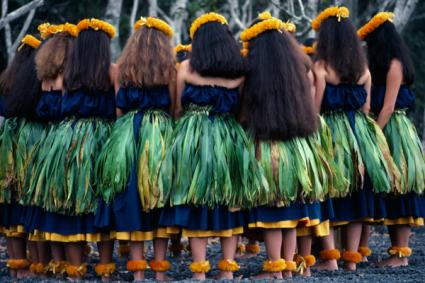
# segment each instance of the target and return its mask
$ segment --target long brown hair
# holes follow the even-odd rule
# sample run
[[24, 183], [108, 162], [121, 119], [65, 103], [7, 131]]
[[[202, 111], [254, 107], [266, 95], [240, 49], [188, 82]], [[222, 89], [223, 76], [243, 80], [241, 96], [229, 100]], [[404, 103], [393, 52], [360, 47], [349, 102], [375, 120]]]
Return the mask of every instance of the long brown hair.
[[65, 33], [59, 33], [54, 35], [41, 45], [35, 57], [36, 66], [37, 74], [38, 79], [42, 81], [46, 80], [55, 79], [64, 72], [66, 62], [69, 56], [73, 39], [71, 36]]
[[119, 77], [121, 86], [146, 87], [151, 87], [167, 85], [172, 81], [174, 81], [176, 76], [175, 59], [173, 48], [169, 37], [163, 32], [153, 28], [142, 26], [130, 37], [118, 61], [120, 73]]

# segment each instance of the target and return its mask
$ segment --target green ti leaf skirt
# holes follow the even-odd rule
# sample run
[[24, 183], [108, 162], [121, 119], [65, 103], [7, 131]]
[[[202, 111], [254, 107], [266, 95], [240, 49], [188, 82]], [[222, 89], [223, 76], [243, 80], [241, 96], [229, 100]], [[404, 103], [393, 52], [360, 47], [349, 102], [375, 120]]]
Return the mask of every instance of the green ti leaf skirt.
[[161, 110], [149, 110], [147, 111], [135, 111], [127, 113], [118, 119], [113, 127], [111, 134], [100, 154], [96, 166], [96, 180], [98, 180], [98, 188], [105, 202], [109, 203], [113, 200], [116, 193], [123, 192], [126, 188], [128, 183], [131, 170], [137, 170], [138, 181], [137, 184], [141, 204], [144, 210], [147, 211], [157, 208], [163, 207], [165, 203], [165, 196], [164, 187], [159, 185], [159, 178], [161, 165], [165, 155], [165, 153], [171, 142], [173, 122], [169, 114]]

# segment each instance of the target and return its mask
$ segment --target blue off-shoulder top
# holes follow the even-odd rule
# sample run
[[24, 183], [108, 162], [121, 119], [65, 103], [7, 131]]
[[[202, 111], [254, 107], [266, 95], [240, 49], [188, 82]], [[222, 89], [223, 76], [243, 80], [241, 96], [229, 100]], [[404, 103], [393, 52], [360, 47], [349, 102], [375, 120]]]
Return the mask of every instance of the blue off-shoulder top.
[[4, 116], [4, 109], [3, 102], [3, 98], [4, 97], [0, 96], [0, 116]]
[[168, 86], [161, 86], [163, 87], [147, 88], [130, 87], [124, 88], [120, 88], [117, 97], [117, 107], [126, 112], [136, 110], [161, 109], [165, 111], [168, 111], [171, 104], [171, 100], [169, 91]]
[[53, 90], [51, 91], [42, 91], [41, 96], [36, 107], [36, 115], [40, 120], [45, 122], [50, 121], [60, 121], [62, 117], [61, 112], [62, 94], [62, 90]]
[[[401, 85], [396, 100], [395, 109], [410, 109], [414, 106], [415, 102], [415, 96], [414, 92], [410, 89], [408, 85]], [[377, 85], [372, 87], [371, 106], [371, 111], [376, 114], [379, 114], [383, 106], [385, 97], [386, 87], [385, 85]]]
[[63, 117], [88, 118], [96, 118], [113, 119], [116, 117], [115, 104], [115, 95], [113, 89], [106, 91], [99, 91], [101, 90], [92, 91], [82, 89], [66, 92], [62, 99], [61, 110]]
[[322, 102], [321, 108], [321, 112], [324, 113], [336, 111], [341, 111], [345, 112], [348, 118], [350, 125], [354, 131], [355, 125], [355, 115], [356, 111], [360, 109], [366, 102], [367, 98], [367, 93], [363, 85], [353, 84], [342, 84], [334, 85], [328, 83], [326, 86], [324, 96]]
[[186, 84], [186, 85], [181, 98], [182, 104], [184, 106], [191, 104], [195, 104], [199, 106], [212, 106], [211, 114], [223, 114], [233, 112], [239, 107], [239, 88], [234, 88], [232, 89], [219, 86], [215, 86]]
[[336, 111], [340, 110], [347, 111], [351, 111], [360, 109], [366, 102], [367, 97], [367, 93], [363, 85], [351, 84], [339, 84], [337, 85], [327, 84], [325, 90], [324, 96], [322, 102], [321, 108], [322, 112]]

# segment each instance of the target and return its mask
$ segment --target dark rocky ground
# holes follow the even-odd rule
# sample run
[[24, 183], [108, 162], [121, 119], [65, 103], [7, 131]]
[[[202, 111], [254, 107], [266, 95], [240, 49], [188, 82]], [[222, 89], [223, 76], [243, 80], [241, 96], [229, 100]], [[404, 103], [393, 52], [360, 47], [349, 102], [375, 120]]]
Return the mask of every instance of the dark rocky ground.
[[[378, 268], [374, 266], [374, 263], [387, 256], [386, 251], [390, 244], [385, 228], [376, 227], [370, 239], [370, 246], [373, 250], [373, 255], [369, 258], [369, 262], [360, 264], [356, 272], [346, 272], [342, 270], [334, 272], [314, 272], [311, 278], [294, 277], [290, 282], [425, 282], [425, 229], [414, 229], [411, 239], [411, 246], [413, 250], [413, 254], [410, 260], [410, 266], [398, 268]], [[262, 263], [265, 258], [264, 246], [262, 251], [258, 257], [238, 260], [241, 266], [241, 270], [235, 274], [236, 278], [242, 276], [241, 282], [251, 282], [249, 278], [260, 271]], [[172, 267], [168, 275], [176, 280], [186, 280], [192, 276], [188, 268], [190, 261], [190, 255], [186, 252], [178, 259], [170, 258], [172, 263]], [[8, 271], [6, 267], [6, 251], [4, 238], [0, 239], [0, 282], [57, 282], [60, 280], [54, 279], [43, 280], [31, 278], [20, 280], [14, 279], [8, 276]], [[220, 246], [218, 241], [212, 240], [209, 247], [209, 255], [212, 262], [213, 270], [208, 274], [209, 278], [213, 278], [217, 274], [216, 263], [220, 256]], [[125, 260], [119, 258], [116, 254], [117, 266], [118, 271], [114, 276], [115, 282], [123, 282], [132, 280], [132, 276], [125, 269]], [[90, 264], [89, 271], [86, 278], [86, 282], [95, 282], [99, 280], [94, 274], [93, 266], [97, 261], [97, 252], [94, 250], [90, 256]], [[150, 271], [146, 271], [146, 278], [153, 278], [153, 273]], [[152, 256], [152, 247], [148, 246], [148, 258]]]

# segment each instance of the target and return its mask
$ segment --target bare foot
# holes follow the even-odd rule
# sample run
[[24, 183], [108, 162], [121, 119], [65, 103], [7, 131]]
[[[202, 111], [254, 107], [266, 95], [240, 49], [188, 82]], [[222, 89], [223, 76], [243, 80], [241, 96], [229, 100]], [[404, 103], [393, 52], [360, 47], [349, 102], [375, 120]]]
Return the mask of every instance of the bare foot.
[[305, 277], [311, 277], [311, 271], [310, 267], [307, 267], [303, 272], [302, 276]]
[[368, 259], [365, 255], [364, 257], [363, 255], [361, 263], [362, 262], [368, 262]]
[[282, 271], [282, 274], [283, 278], [292, 278], [292, 272], [290, 271]]
[[336, 260], [325, 260], [327, 261], [323, 261], [315, 265], [315, 269], [321, 271], [319, 270], [333, 271], [338, 270], [338, 265]]
[[34, 277], [35, 275], [27, 269], [21, 269], [16, 271], [16, 278], [20, 279], [28, 277]]
[[145, 279], [144, 276], [144, 271], [135, 271], [134, 273], [133, 271], [134, 280], [137, 281], [141, 281]]
[[82, 281], [82, 277], [80, 276], [76, 277], [67, 277], [67, 281], [74, 282], [78, 282]]
[[174, 279], [175, 278], [168, 277], [166, 274], [166, 272], [156, 272], [155, 275], [155, 279], [158, 281], [173, 281]]
[[227, 271], [220, 271], [220, 272], [216, 278], [214, 279], [219, 280], [232, 280], [233, 278], [233, 272]]
[[195, 280], [202, 280], [202, 281], [206, 280], [206, 274], [204, 273], [193, 273], [193, 277], [191, 277]]
[[278, 272], [270, 273], [265, 272], [257, 275], [252, 278], [258, 280], [265, 279], [283, 279], [282, 272]]
[[396, 256], [392, 256], [378, 263], [378, 266], [381, 267], [387, 267], [385, 266], [393, 267], [406, 266], [408, 265], [408, 261], [407, 257], [400, 258]]
[[356, 269], [356, 263], [352, 262], [344, 262], [343, 268], [345, 269], [343, 270], [351, 271], [355, 271]]
[[17, 276], [17, 271], [12, 269], [10, 269], [10, 275], [12, 278], [16, 278]]

